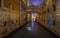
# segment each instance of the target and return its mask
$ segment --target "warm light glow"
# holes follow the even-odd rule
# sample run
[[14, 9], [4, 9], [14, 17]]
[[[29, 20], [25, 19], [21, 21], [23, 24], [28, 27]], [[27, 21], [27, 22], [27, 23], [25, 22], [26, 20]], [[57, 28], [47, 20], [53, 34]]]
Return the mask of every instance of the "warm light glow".
[[47, 0], [46, 5], [49, 5], [50, 4], [50, 0]]

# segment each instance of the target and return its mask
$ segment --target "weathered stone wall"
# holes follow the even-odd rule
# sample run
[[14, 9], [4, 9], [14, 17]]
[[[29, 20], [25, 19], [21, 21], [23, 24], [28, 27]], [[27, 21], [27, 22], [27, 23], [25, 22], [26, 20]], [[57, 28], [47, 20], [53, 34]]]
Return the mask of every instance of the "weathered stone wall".
[[25, 15], [24, 12], [23, 12], [20, 10], [21, 8], [19, 4], [21, 3], [18, 4], [16, 1], [12, 0], [10, 0], [10, 3], [9, 0], [3, 0], [3, 4], [2, 5], [4, 6], [0, 7], [0, 36], [4, 36], [8, 34], [18, 28], [22, 25], [25, 24], [25, 20], [26, 22], [24, 15]]

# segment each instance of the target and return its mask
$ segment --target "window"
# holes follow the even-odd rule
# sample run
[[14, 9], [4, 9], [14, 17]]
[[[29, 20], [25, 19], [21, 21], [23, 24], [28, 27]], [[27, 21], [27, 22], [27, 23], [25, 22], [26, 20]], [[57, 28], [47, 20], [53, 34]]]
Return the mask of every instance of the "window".
[[0, 8], [1, 6], [1, 0], [0, 1]]
[[50, 12], [49, 8], [47, 8], [48, 14]]
[[56, 11], [56, 5], [53, 5], [53, 10]]
[[5, 8], [9, 8], [10, 4], [9, 5], [9, 0], [3, 0], [4, 2], [3, 1], [3, 5]]

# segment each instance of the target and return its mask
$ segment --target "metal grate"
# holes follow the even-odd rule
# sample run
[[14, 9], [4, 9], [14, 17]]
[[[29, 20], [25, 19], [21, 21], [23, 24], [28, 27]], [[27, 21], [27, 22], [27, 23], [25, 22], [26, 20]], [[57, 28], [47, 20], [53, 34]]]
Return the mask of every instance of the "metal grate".
[[0, 8], [1, 6], [1, 0], [0, 1]]

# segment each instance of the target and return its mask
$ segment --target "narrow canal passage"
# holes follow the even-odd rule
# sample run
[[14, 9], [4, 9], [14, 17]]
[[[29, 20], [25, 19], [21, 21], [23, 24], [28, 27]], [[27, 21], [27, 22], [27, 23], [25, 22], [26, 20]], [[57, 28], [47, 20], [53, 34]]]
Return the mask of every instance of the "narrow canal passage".
[[34, 21], [27, 24], [23, 26], [25, 27], [23, 27], [17, 31], [12, 35], [7, 36], [6, 38], [57, 38], [57, 37], [53, 35], [43, 27], [40, 25], [42, 24], [38, 24], [38, 23]]

